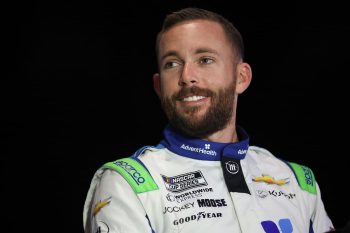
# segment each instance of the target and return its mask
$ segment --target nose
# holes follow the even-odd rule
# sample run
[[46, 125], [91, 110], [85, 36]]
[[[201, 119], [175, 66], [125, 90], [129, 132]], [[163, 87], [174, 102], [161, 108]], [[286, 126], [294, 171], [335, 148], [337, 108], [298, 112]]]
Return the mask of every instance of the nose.
[[194, 64], [186, 63], [185, 63], [183, 67], [183, 69], [181, 75], [179, 79], [179, 86], [192, 86], [198, 83], [198, 78], [196, 73], [195, 70]]

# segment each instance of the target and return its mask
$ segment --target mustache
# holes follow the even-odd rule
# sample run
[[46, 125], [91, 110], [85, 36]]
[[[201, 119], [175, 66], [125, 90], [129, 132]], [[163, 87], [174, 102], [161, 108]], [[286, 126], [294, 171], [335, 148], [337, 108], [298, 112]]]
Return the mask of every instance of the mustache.
[[204, 96], [209, 97], [214, 96], [214, 92], [208, 89], [204, 89], [194, 86], [192, 87], [188, 87], [182, 88], [179, 92], [175, 93], [172, 97], [172, 99], [176, 101], [177, 100], [181, 100], [187, 97], [195, 95], [198, 96]]

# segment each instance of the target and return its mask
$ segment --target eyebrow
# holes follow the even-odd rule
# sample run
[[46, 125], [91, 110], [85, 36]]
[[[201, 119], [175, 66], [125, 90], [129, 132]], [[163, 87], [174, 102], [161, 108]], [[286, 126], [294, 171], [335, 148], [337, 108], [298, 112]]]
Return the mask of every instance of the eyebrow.
[[167, 52], [161, 57], [160, 61], [162, 61], [166, 58], [171, 56], [180, 57], [179, 53], [175, 51], [171, 50]]
[[[195, 54], [210, 53], [217, 55], [218, 55], [218, 52], [212, 49], [208, 48], [199, 48], [195, 50]], [[170, 56], [181, 57], [179, 53], [173, 50], [170, 50], [161, 57], [160, 61], [162, 61], [166, 58]]]
[[196, 54], [207, 53], [211, 53], [217, 55], [218, 55], [218, 52], [212, 49], [208, 48], [200, 48], [196, 50], [195, 53]]

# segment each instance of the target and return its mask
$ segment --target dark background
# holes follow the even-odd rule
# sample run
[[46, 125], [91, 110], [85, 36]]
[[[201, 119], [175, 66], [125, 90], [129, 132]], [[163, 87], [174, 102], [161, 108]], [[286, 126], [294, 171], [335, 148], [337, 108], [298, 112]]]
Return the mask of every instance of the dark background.
[[157, 144], [162, 137], [162, 129], [167, 124], [152, 86], [152, 76], [156, 69], [154, 46], [155, 37], [166, 14], [185, 6], [197, 6], [218, 12], [233, 21], [244, 37], [246, 48], [246, 60], [253, 67], [253, 81], [249, 89], [239, 98], [237, 122], [246, 129], [251, 137], [251, 144], [264, 147], [281, 158], [303, 164], [312, 168], [322, 191], [322, 196], [328, 212], [336, 227], [343, 227], [349, 218], [349, 192], [344, 189], [349, 186], [348, 149], [348, 85], [349, 49], [348, 45], [350, 30], [346, 7], [335, 2], [309, 5], [301, 4], [254, 2], [237, 3], [229, 1], [173, 1], [84, 2], [45, 1], [25, 4], [18, 2], [7, 3], [3, 6], [2, 49], [4, 73], [0, 82], [1, 102], [1, 127], [5, 140], [1, 149], [1, 232], [82, 232], [82, 208], [91, 179], [97, 168], [104, 163], [122, 157], [129, 156], [141, 146]]

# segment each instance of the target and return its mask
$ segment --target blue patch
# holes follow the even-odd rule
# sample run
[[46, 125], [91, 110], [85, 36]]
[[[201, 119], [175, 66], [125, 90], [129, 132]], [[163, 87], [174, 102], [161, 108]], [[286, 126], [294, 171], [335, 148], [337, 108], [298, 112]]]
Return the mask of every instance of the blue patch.
[[[286, 218], [284, 219], [280, 219], [278, 222], [279, 228], [275, 222], [269, 220], [265, 221], [262, 221], [261, 224], [263, 228], [266, 233], [292, 233], [293, 231], [293, 227], [291, 222], [290, 219]], [[281, 231], [279, 230], [280, 227]]]

